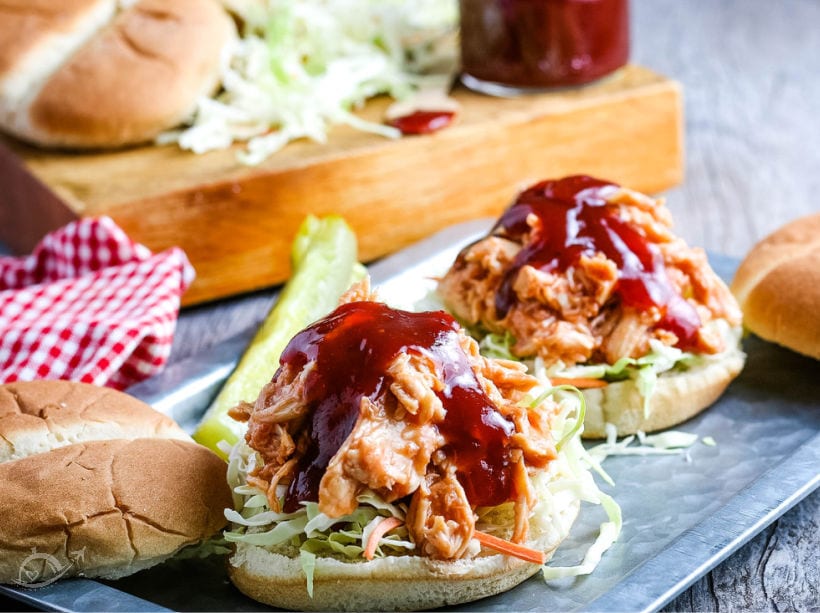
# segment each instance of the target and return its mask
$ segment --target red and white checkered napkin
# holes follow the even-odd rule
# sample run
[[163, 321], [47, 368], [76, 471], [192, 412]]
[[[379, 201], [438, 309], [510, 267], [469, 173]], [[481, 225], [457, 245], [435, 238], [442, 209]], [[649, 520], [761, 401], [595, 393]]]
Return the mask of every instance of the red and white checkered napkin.
[[181, 296], [193, 280], [194, 272], [184, 253], [176, 247], [154, 255], [145, 247], [132, 241], [109, 217], [75, 221], [46, 236], [29, 257], [0, 257], [0, 382], [39, 379], [69, 379], [122, 389], [157, 372], [169, 357]]

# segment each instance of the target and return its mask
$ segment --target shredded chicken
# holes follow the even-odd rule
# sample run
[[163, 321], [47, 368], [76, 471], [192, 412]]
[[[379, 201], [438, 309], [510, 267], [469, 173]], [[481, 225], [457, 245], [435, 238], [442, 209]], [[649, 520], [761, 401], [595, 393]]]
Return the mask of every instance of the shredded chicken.
[[515, 516], [515, 520], [511, 541], [519, 543], [526, 541], [529, 525], [528, 519], [529, 509], [533, 507], [536, 499], [529, 480], [523, 454], [518, 454], [513, 474], [513, 478], [516, 484], [516, 489], [519, 493], [518, 497], [514, 502]]
[[[437, 559], [454, 559], [465, 555], [473, 535], [476, 515], [458, 478], [456, 466], [448, 454], [447, 442], [437, 426], [447, 417], [439, 394], [444, 393], [442, 366], [422, 351], [410, 350], [397, 354], [386, 367], [385, 384], [378, 396], [362, 396], [353, 429], [330, 460], [319, 484], [318, 509], [330, 517], [339, 517], [355, 510], [359, 493], [372, 490], [388, 503], [410, 497], [407, 526], [420, 554]], [[537, 383], [520, 362], [487, 359], [479, 353], [478, 343], [459, 330], [456, 346], [462, 349], [479, 385], [503, 417], [515, 428], [508, 441], [513, 467], [515, 525], [512, 534], [516, 541], [525, 541], [531, 508], [535, 503], [529, 479], [529, 471], [544, 467], [557, 456], [549, 425], [557, 406], [549, 399], [534, 407], [521, 401]], [[300, 461], [309, 446], [310, 404], [306, 399], [308, 378], [317, 365], [310, 361], [298, 369], [284, 364], [252, 405], [242, 402], [231, 414], [249, 423], [245, 441], [260, 454], [261, 462], [249, 475], [248, 482], [266, 492], [271, 510], [280, 510], [277, 488], [292, 481]], [[372, 295], [366, 282], [347, 295], [344, 300], [368, 298]]]
[[656, 315], [653, 311], [641, 312], [630, 308], [618, 309], [611, 331], [601, 341], [600, 350], [608, 364], [613, 364], [622, 356], [638, 356], [646, 354], [649, 350], [649, 336], [646, 332], [656, 319]]
[[340, 305], [358, 301], [376, 301], [378, 298], [376, 292], [370, 288], [370, 276], [365, 276], [364, 278], [354, 284], [340, 297], [339, 302]]
[[[673, 333], [657, 326], [663, 313], [655, 307], [642, 311], [622, 305], [614, 292], [618, 278], [618, 266], [601, 253], [590, 256], [582, 255], [577, 263], [565, 271], [545, 271], [526, 264], [517, 271], [512, 287], [515, 300], [503, 317], [497, 315], [495, 297], [518, 252], [531, 241], [540, 222], [532, 214], [527, 220], [531, 232], [520, 243], [493, 234], [467, 247], [439, 283], [438, 291], [447, 307], [463, 321], [497, 333], [510, 332], [515, 341], [510, 350], [518, 357], [540, 356], [546, 364], [613, 363], [623, 356], [638, 358], [648, 351], [651, 338], [674, 346], [679, 340]], [[621, 187], [609, 195], [607, 203], [616, 210], [619, 218], [632, 224], [651, 242], [658, 246], [672, 287], [696, 309], [702, 324], [692, 350], [703, 353], [717, 353], [725, 349], [722, 335], [706, 324], [715, 319], [724, 319], [732, 326], [740, 325], [741, 315], [738, 305], [726, 286], [711, 269], [702, 250], [691, 248], [673, 234], [671, 214], [661, 201]]]
[[[432, 422], [418, 423], [395, 418], [398, 407], [397, 402], [375, 402], [363, 397], [357, 422], [349, 436], [330, 462], [320, 485], [319, 502], [320, 510], [332, 518], [351, 512], [356, 508], [356, 497], [365, 487], [373, 490], [388, 502], [404, 497], [417, 489], [425, 474], [433, 451], [443, 445], [443, 440]], [[387, 404], [394, 405], [388, 411]]]
[[415, 542], [419, 544], [422, 554], [435, 559], [454, 559], [462, 557], [467, 548], [475, 530], [475, 514], [469, 503], [463, 488], [456, 477], [454, 467], [448, 465], [443, 476], [432, 472], [421, 483], [412, 498], [406, 521], [409, 533]]
[[[443, 385], [437, 377], [435, 365], [430, 357], [416, 354], [403, 353], [399, 355], [388, 368], [387, 373], [392, 379], [390, 390], [397, 399], [400, 405], [399, 409], [408, 413], [419, 423], [429, 423], [443, 419], [444, 415], [444, 408], [436, 392], [441, 392]], [[405, 417], [403, 413], [396, 416], [400, 419]]]

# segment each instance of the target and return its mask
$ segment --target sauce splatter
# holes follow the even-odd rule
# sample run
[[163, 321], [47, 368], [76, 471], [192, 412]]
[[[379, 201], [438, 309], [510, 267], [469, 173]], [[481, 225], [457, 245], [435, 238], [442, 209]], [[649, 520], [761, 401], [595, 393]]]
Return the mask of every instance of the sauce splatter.
[[452, 111], [426, 110], [418, 110], [408, 114], [388, 120], [387, 124], [399, 129], [405, 135], [417, 135], [433, 133], [442, 129], [450, 125], [453, 121], [456, 113]]

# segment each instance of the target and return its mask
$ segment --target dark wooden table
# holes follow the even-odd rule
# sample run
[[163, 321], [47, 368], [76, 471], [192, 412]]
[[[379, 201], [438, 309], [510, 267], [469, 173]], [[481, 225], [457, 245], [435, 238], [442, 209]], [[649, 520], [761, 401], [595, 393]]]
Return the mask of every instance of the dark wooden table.
[[[678, 231], [690, 244], [741, 258], [755, 242], [786, 221], [820, 210], [820, 0], [633, 0], [633, 60], [683, 82], [686, 105], [686, 178], [682, 185], [666, 194]], [[820, 491], [816, 491], [666, 606], [665, 610], [689, 611], [718, 610], [804, 611], [820, 609]], [[264, 292], [184, 311], [180, 319], [171, 360], [178, 361], [260, 322], [272, 302], [273, 292]]]

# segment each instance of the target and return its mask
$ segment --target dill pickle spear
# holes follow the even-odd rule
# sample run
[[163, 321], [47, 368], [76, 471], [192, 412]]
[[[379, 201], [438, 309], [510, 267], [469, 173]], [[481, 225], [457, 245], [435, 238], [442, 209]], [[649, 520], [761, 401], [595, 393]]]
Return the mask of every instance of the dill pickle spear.
[[302, 223], [291, 247], [292, 275], [234, 370], [205, 414], [193, 435], [195, 440], [225, 458], [225, 454], [217, 445], [223, 440], [232, 446], [244, 433], [246, 426], [228, 417], [228, 410], [242, 401], [253, 402], [265, 384], [269, 382], [279, 365], [280, 354], [292, 337], [306, 326], [327, 314], [337, 305], [339, 298], [350, 286], [352, 282], [363, 276], [363, 268], [358, 264], [356, 237], [342, 217], [333, 215], [322, 218], [309, 216]]

